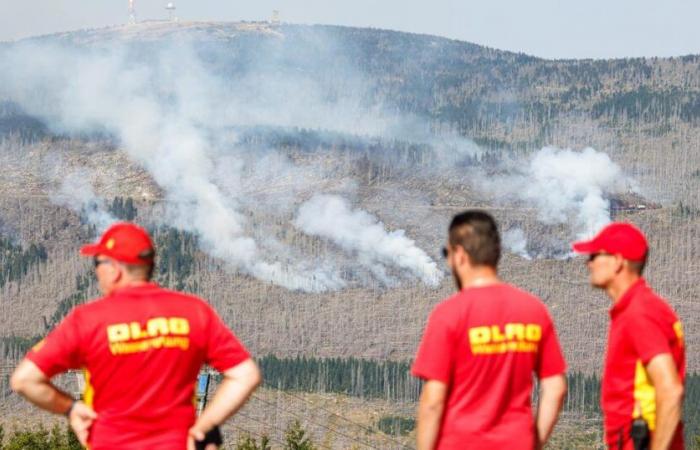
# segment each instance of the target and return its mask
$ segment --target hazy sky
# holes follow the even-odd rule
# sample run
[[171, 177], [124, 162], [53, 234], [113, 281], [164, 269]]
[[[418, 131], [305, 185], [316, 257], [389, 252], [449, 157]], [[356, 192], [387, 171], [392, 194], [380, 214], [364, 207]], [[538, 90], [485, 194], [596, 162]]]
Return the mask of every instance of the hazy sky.
[[[381, 28], [438, 35], [543, 57], [562, 58], [645, 56], [673, 56], [700, 52], [700, 0], [420, 0], [262, 0], [248, 1], [216, 0], [174, 0], [180, 20], [204, 20], [227, 21], [268, 19], [273, 9], [279, 10], [282, 21], [294, 23], [319, 23]], [[127, 0], [0, 0], [0, 41], [66, 30], [107, 26], [127, 22]], [[139, 20], [166, 18], [165, 0], [134, 0]]]

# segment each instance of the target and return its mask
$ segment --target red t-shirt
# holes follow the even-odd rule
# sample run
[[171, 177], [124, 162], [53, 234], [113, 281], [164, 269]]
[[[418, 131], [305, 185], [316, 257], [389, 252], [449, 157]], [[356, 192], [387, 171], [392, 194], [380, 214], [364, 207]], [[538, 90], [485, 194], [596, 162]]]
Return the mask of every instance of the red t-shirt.
[[435, 307], [429, 318], [412, 370], [415, 376], [428, 380], [438, 380], [448, 384], [449, 388], [437, 449], [450, 449], [487, 449], [529, 450], [533, 448], [535, 435], [531, 401], [534, 374], [542, 378], [564, 373], [566, 366], [553, 324], [545, 305], [535, 297], [505, 283], [488, 286], [465, 289]]
[[[652, 433], [655, 427], [655, 391], [645, 368], [651, 359], [659, 354], [668, 353], [673, 357], [681, 380], [685, 378], [685, 356], [682, 326], [677, 316], [668, 304], [651, 290], [643, 279], [639, 279], [620, 299], [610, 310], [611, 319], [608, 337], [608, 346], [601, 389], [601, 404], [604, 415], [604, 424], [607, 444], [612, 448], [632, 449], [630, 430], [632, 420], [641, 416], [646, 420]], [[671, 449], [683, 449], [683, 439], [682, 426], [679, 425]], [[623, 445], [619, 448], [619, 440], [623, 440]]]
[[76, 307], [65, 318], [45, 339], [34, 347], [27, 355], [48, 378], [71, 369], [84, 368], [86, 377], [85, 402], [92, 405], [98, 416], [91, 429], [89, 437], [90, 448], [94, 450], [165, 449], [170, 450], [185, 449], [187, 432], [195, 421], [194, 390], [199, 371], [205, 363], [220, 371], [232, 368], [250, 357], [246, 350], [209, 305], [197, 297], [163, 289], [153, 283], [121, 289], [104, 298]]

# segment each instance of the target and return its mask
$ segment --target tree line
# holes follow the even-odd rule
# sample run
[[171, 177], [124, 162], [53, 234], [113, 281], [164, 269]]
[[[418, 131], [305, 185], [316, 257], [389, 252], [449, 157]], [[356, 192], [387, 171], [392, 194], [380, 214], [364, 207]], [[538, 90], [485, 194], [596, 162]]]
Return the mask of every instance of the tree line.
[[19, 280], [29, 272], [32, 268], [38, 264], [46, 261], [48, 257], [46, 249], [42, 244], [31, 244], [25, 248], [18, 244], [13, 243], [10, 239], [4, 237], [0, 237], [0, 287], [4, 286], [6, 283]]
[[[0, 450], [84, 450], [72, 430], [67, 426], [61, 427], [56, 425], [49, 430], [40, 425], [34, 428], [16, 429], [6, 435], [4, 428], [0, 424]], [[288, 424], [283, 441], [277, 442], [275, 448], [280, 448], [284, 450], [317, 450], [317, 446], [312, 440], [300, 421], [294, 420]], [[243, 431], [233, 443], [227, 443], [235, 438], [231, 435], [225, 433], [225, 442], [221, 449], [242, 450], [272, 450], [272, 439], [264, 434], [256, 436], [249, 432]]]
[[[421, 382], [410, 375], [410, 361], [379, 361], [350, 358], [315, 358], [311, 357], [279, 358], [273, 354], [257, 359], [262, 371], [265, 386], [289, 391], [338, 393], [363, 398], [405, 402], [417, 402], [420, 394]], [[600, 417], [600, 376], [576, 372], [567, 374], [568, 390], [563, 411], [581, 414], [591, 417]], [[685, 433], [687, 441], [692, 443], [696, 436], [700, 436], [700, 410], [694, 406], [700, 404], [700, 373], [687, 374], [684, 416]], [[403, 422], [398, 428], [407, 426]], [[381, 424], [386, 427], [391, 425]]]

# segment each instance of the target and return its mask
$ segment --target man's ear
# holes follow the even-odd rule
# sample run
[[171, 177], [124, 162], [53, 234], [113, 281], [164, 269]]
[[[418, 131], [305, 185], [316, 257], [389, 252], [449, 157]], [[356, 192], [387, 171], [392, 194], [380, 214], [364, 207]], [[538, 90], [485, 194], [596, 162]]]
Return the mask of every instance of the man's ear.
[[464, 249], [462, 246], [458, 245], [459, 246], [455, 246], [455, 255], [457, 259], [458, 266], [471, 265], [471, 261], [469, 255]]
[[627, 267], [627, 262], [621, 255], [617, 254], [615, 256], [614, 254], [615, 262], [615, 273], [617, 274]]
[[114, 283], [115, 283], [119, 282], [122, 278], [124, 273], [124, 269], [116, 262], [112, 264], [112, 270], [114, 271], [111, 277]]

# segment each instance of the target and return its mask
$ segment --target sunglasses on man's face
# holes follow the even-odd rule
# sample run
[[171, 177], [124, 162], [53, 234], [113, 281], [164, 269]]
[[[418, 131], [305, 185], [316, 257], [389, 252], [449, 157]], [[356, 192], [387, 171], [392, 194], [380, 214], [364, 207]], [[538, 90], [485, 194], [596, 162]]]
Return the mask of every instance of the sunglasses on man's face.
[[588, 258], [588, 262], [593, 262], [597, 257], [602, 256], [606, 256], [611, 254], [603, 252], [598, 252], [596, 253], [591, 253]]
[[94, 258], [93, 262], [95, 270], [99, 265], [100, 265], [104, 263], [109, 263], [109, 260], [107, 259], [102, 259]]
[[447, 247], [442, 247], [441, 252], [444, 259], [447, 259], [449, 252]]

